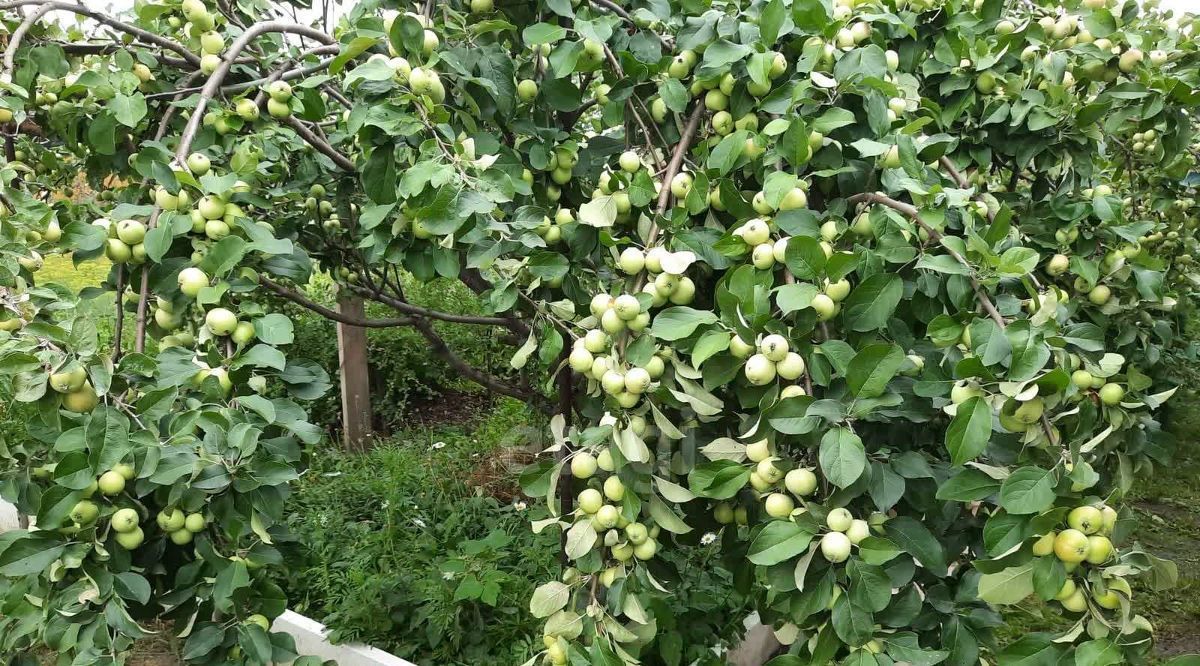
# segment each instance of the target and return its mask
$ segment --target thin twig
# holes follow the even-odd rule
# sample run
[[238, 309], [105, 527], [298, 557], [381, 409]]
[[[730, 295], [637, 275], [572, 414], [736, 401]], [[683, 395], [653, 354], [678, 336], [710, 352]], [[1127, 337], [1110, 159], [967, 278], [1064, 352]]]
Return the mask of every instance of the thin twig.
[[115, 325], [112, 355], [111, 357], [114, 364], [120, 359], [122, 352], [122, 340], [123, 334], [124, 312], [123, 304], [124, 300], [125, 282], [125, 265], [117, 265], [117, 275], [115, 303]]
[[337, 150], [307, 127], [297, 118], [289, 116], [282, 121], [293, 129], [301, 138], [320, 152], [328, 157], [340, 168], [349, 172], [356, 172], [356, 165], [351, 159]]
[[22, 40], [33, 24], [55, 8], [51, 5], [45, 5], [28, 14], [17, 28], [12, 33], [5, 48], [2, 79], [6, 81], [10, 80], [14, 68], [15, 56]]
[[12, 0], [0, 4], [0, 11], [10, 10], [32, 5], [47, 5], [53, 10], [61, 10], [70, 12], [93, 19], [97, 22], [125, 33], [133, 35], [144, 41], [165, 48], [182, 56], [186, 61], [194, 66], [198, 67], [201, 59], [181, 44], [130, 24], [117, 20], [98, 10], [90, 9], [82, 5], [64, 1], [28, 0]]
[[357, 286], [351, 285], [349, 290], [385, 304], [400, 312], [419, 317], [449, 322], [466, 324], [508, 326], [508, 321], [502, 317], [452, 314], [433, 310], [412, 304], [405, 300], [393, 297], [378, 290], [374, 291]]

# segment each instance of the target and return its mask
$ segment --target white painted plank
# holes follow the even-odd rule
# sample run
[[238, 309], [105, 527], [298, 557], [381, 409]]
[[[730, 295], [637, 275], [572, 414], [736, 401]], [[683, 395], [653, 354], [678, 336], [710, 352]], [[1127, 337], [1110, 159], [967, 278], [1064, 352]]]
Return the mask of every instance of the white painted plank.
[[286, 632], [294, 637], [298, 654], [311, 655], [326, 659], [336, 660], [339, 666], [415, 666], [414, 664], [383, 651], [372, 647], [360, 645], [332, 645], [325, 638], [328, 630], [318, 622], [289, 610], [274, 620], [272, 631]]

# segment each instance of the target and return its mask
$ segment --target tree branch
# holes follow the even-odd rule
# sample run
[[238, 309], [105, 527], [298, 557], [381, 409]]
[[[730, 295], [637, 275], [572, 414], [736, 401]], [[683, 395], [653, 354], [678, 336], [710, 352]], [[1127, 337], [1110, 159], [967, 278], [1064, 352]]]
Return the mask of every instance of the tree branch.
[[364, 328], [385, 328], [407, 326], [412, 326], [414, 322], [413, 318], [409, 317], [382, 319], [361, 319], [349, 316], [337, 310], [319, 304], [306, 297], [263, 276], [259, 276], [259, 284], [284, 299], [301, 306], [326, 318], [347, 325]]
[[[333, 58], [325, 58], [313, 64], [288, 70], [279, 77], [280, 80], [288, 81], [304, 77], [326, 68], [332, 62]], [[229, 93], [238, 92], [270, 82], [270, 77], [263, 77], [247, 81], [221, 86], [220, 93]], [[149, 94], [144, 97], [148, 100], [177, 96], [179, 94], [188, 94], [203, 91], [203, 86], [196, 86], [170, 91]], [[340, 48], [335, 45], [325, 45], [311, 50], [315, 52], [328, 53], [331, 48], [335, 52]], [[303, 55], [297, 57], [302, 60]]]
[[416, 318], [413, 325], [426, 339], [430, 343], [432, 352], [441, 358], [464, 377], [494, 392], [521, 400], [533, 406], [544, 413], [550, 413], [551, 407], [538, 395], [525, 389], [504, 382], [492, 375], [474, 368], [451, 350], [433, 327], [429, 320]]
[[146, 42], [163, 47], [180, 55], [189, 63], [195, 67], [199, 67], [200, 58], [181, 44], [130, 24], [117, 20], [98, 10], [90, 9], [82, 5], [64, 1], [28, 0], [13, 0], [0, 4], [0, 11], [16, 9], [21, 7], [33, 5], [42, 5], [47, 6], [54, 10], [61, 10], [70, 12], [90, 18], [101, 24], [111, 27], [125, 33], [133, 35]]
[[340, 152], [323, 139], [318, 136], [298, 119], [293, 116], [289, 116], [282, 121], [294, 130], [303, 140], [328, 157], [341, 169], [353, 173], [357, 171], [355, 163], [348, 157]]
[[21, 23], [12, 33], [5, 48], [2, 80], [10, 81], [14, 66], [15, 56], [22, 40], [33, 24], [55, 8], [51, 5], [46, 5], [38, 8], [26, 16]]
[[115, 322], [113, 348], [111, 357], [114, 364], [119, 360], [122, 353], [122, 340], [123, 334], [124, 312], [123, 304], [124, 300], [125, 282], [125, 265], [117, 265], [117, 278], [115, 304]]
[[[610, 0], [591, 0], [591, 4], [598, 9], [609, 12], [618, 16], [631, 25], [637, 26], [631, 16], [626, 10]], [[650, 31], [664, 47], [671, 51], [674, 47], [674, 41], [669, 37]]]
[[[852, 205], [863, 203], [883, 205], [898, 211], [907, 216], [919, 225], [933, 241], [939, 241], [943, 236], [919, 218], [916, 206], [898, 201], [880, 193], [863, 193], [851, 196], [846, 200]], [[961, 265], [971, 270], [970, 281], [978, 301], [984, 310], [1002, 330], [1006, 327], [1005, 321], [974, 275], [974, 267], [960, 254], [955, 250], [943, 244], [943, 248]]]
[[[671, 196], [670, 183], [678, 172], [697, 132], [705, 110], [704, 104], [698, 102], [694, 106], [691, 116], [681, 135], [680, 141], [675, 150], [664, 174], [663, 183], [657, 204], [656, 213], [661, 216], [665, 213]], [[657, 225], [653, 225], [650, 233], [651, 241], [657, 232]]]
[[[135, 351], [139, 353], [144, 352], [147, 323], [147, 317], [149, 294], [149, 266], [143, 266], [141, 272], [141, 281], [139, 291], [139, 299], [137, 307], [135, 337]], [[146, 225], [150, 228], [154, 228], [161, 213], [162, 209], [156, 205]]]
[[418, 317], [456, 323], [483, 325], [507, 326], [508, 322], [505, 318], [501, 317], [470, 315], [463, 315], [441, 312], [414, 305], [404, 300], [390, 296], [387, 294], [358, 286], [350, 285], [350, 290], [360, 295], [390, 306], [400, 312]]

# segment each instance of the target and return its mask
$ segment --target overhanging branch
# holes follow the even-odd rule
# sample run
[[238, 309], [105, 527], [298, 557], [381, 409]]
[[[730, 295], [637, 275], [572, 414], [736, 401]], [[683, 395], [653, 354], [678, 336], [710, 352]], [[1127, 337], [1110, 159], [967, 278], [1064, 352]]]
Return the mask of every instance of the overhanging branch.
[[414, 319], [410, 317], [405, 317], [381, 319], [362, 319], [346, 315], [336, 310], [317, 303], [299, 293], [285, 287], [265, 277], [260, 276], [258, 283], [282, 298], [320, 315], [325, 318], [344, 324], [364, 328], [386, 328], [408, 326], [414, 325]]

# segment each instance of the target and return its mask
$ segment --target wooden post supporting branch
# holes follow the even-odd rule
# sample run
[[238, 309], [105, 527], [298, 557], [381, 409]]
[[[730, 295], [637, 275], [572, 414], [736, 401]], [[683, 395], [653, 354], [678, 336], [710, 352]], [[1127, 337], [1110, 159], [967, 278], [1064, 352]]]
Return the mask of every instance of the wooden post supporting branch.
[[[370, 402], [370, 386], [367, 356], [367, 329], [338, 322], [337, 329], [342, 400], [343, 442], [347, 450], [364, 450], [372, 433], [372, 412]], [[339, 296], [337, 311], [349, 317], [361, 320], [365, 318], [364, 301], [360, 298], [344, 293]]]

